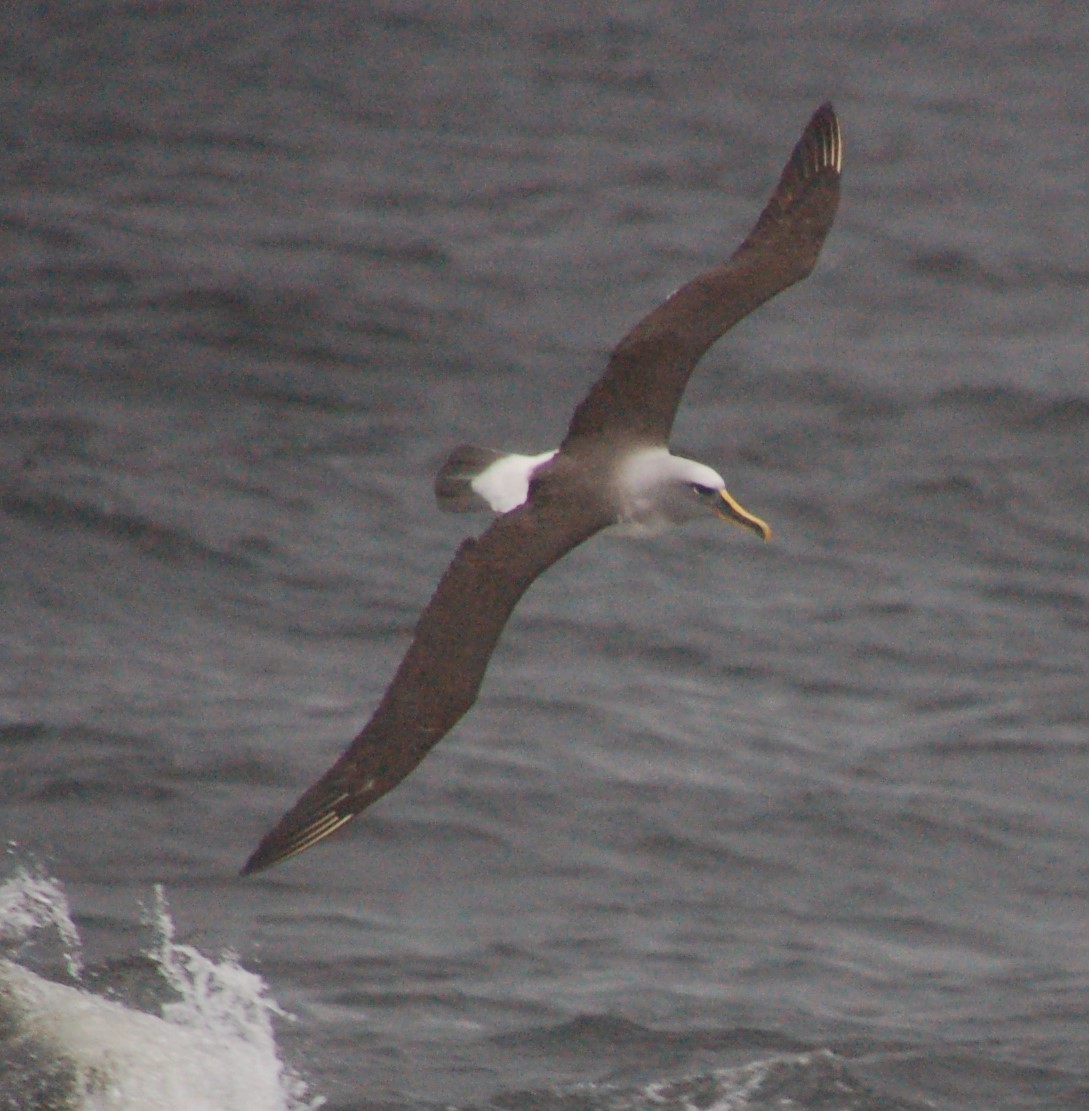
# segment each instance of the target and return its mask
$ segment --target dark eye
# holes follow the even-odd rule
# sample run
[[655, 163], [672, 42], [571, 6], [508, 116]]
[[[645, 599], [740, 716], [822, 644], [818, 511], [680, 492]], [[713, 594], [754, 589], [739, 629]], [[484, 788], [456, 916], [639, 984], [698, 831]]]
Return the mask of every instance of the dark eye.
[[696, 494], [702, 497], [707, 497], [716, 493], [715, 488], [696, 483], [692, 483], [691, 488]]

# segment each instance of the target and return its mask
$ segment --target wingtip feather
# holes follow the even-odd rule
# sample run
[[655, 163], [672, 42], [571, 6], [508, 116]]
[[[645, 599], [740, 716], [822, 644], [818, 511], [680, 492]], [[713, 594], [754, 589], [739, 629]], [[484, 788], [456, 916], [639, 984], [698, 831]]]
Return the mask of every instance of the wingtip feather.
[[843, 154], [842, 131], [838, 117], [831, 101], [826, 101], [816, 109], [811, 117], [796, 148], [796, 156], [800, 154], [807, 176], [814, 176], [827, 168], [833, 170], [838, 174], [842, 172]]
[[240, 871], [242, 877], [270, 868], [300, 854], [330, 836], [355, 816], [355, 811], [339, 809], [348, 796], [341, 792], [324, 803], [316, 813], [312, 805], [307, 806], [304, 813], [297, 807], [288, 812], [262, 840]]

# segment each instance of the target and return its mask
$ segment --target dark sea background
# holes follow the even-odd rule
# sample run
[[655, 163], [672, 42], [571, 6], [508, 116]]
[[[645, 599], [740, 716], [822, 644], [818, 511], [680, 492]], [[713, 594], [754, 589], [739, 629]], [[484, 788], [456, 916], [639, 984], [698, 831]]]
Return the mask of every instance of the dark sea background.
[[[1089, 1108], [1089, 370], [1089, 7], [1050, 3], [373, 3], [15, 3], [0, 30], [0, 837], [11, 845], [5, 875], [36, 867], [64, 886], [91, 971], [135, 1009], [149, 893], [162, 883], [181, 939], [208, 954], [233, 952], [295, 1019], [277, 1024], [278, 1055], [333, 1109], [502, 1108], [506, 1111]], [[738, 500], [773, 524], [772, 544], [713, 522], [647, 540], [599, 536], [548, 572], [514, 613], [474, 710], [407, 781], [328, 845], [246, 881], [236, 875], [258, 838], [364, 724], [406, 647], [415, 619], [462, 536], [485, 522], [437, 512], [430, 479], [448, 447], [466, 440], [533, 452], [553, 447], [617, 338], [676, 286], [731, 253], [756, 217], [810, 112], [833, 99], [845, 132], [844, 199], [814, 276], [756, 313], [711, 350], [689, 387], [672, 443], [722, 471]], [[63, 961], [26, 953], [26, 966], [63, 981]]]

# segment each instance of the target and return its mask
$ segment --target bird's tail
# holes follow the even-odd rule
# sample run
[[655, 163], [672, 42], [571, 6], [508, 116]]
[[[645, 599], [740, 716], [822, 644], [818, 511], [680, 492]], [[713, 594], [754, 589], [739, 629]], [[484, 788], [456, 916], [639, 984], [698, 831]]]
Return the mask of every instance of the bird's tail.
[[454, 449], [437, 473], [434, 484], [435, 497], [440, 508], [447, 512], [461, 513], [491, 509], [489, 502], [475, 491], [471, 484], [479, 475], [504, 455], [501, 451], [470, 444], [462, 444]]

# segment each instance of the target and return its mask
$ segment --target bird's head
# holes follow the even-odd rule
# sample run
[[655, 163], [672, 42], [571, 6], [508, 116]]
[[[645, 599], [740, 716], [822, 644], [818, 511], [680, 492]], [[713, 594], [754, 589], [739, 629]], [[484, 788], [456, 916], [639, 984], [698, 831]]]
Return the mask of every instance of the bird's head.
[[750, 529], [766, 540], [770, 539], [771, 529], [763, 520], [743, 508], [728, 491], [721, 476], [711, 468], [696, 461], [673, 455], [664, 447], [636, 451], [622, 463], [618, 473], [619, 523], [634, 531], [653, 532], [705, 516], [709, 512], [720, 518]]

